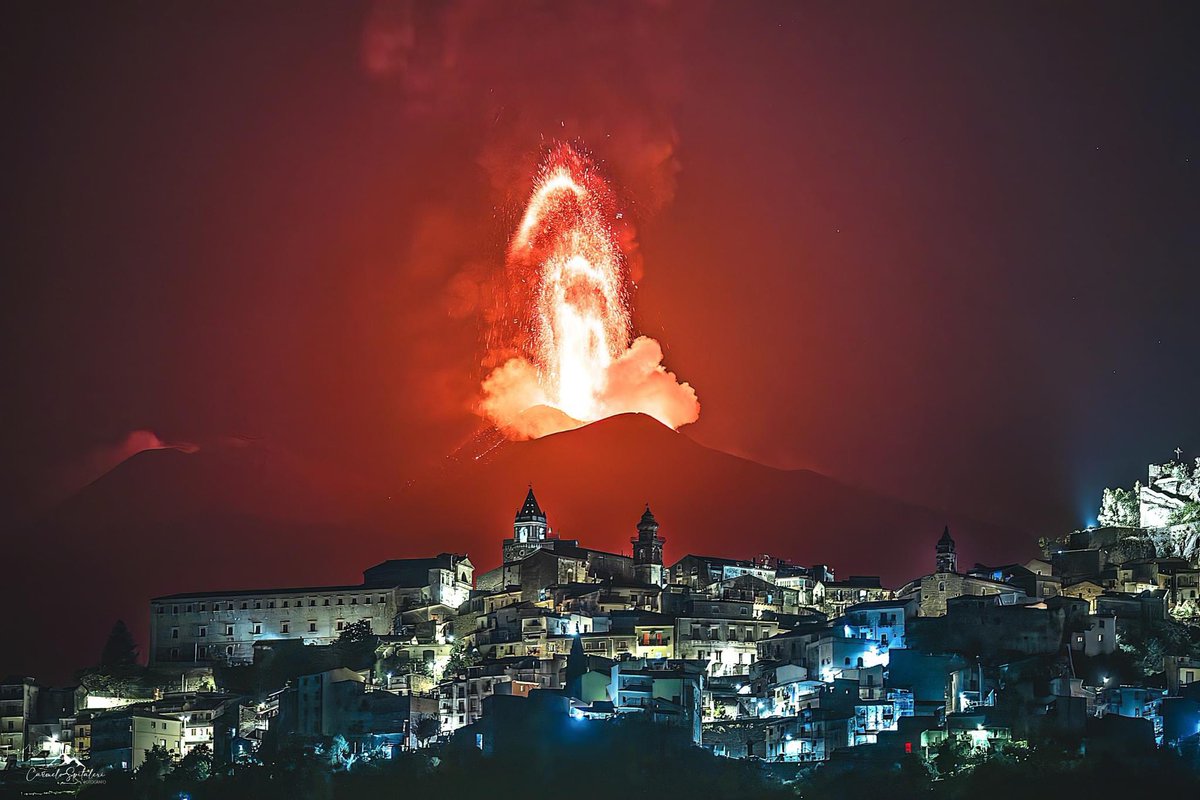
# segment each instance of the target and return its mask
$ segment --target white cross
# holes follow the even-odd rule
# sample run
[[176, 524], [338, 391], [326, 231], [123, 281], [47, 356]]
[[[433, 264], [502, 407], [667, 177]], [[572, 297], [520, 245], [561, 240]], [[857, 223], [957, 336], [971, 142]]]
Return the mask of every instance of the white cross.
[[1181, 448], [1177, 447], [1174, 452], [1175, 452], [1177, 459], [1178, 460], [1181, 456], [1182, 452]]

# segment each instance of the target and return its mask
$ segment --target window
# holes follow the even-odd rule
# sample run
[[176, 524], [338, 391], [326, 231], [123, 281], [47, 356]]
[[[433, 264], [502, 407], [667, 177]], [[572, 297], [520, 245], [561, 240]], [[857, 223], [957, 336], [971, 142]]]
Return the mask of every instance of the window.
[[225, 625], [225, 636], [234, 636], [234, 625]]
[[242, 601], [240, 605], [241, 610], [246, 610], [248, 606], [247, 602], [246, 601]]
[[199, 611], [203, 612], [207, 610], [207, 604], [203, 603], [202, 602], [199, 606]]
[[944, 581], [940, 581], [938, 584], [938, 591], [941, 592], [945, 592], [946, 588], [946, 585]]
[[262, 633], [262, 623], [253, 623], [252, 633], [257, 635]]
[[203, 638], [207, 636], [207, 626], [199, 626], [197, 633], [199, 637]]
[[337, 605], [342, 606], [340, 605], [344, 605], [344, 599], [342, 598], [338, 598], [337, 601]]
[[176, 626], [171, 629], [171, 639], [179, 639], [179, 630]]
[[170, 660], [179, 660], [179, 648], [170, 648]]
[[186, 611], [189, 613], [193, 612], [193, 605], [189, 603], [186, 607]]
[[173, 605], [172, 608], [172, 614], [176, 614], [176, 616], [179, 612], [179, 606], [177, 605]]
[[158, 606], [156, 610], [157, 615], [158, 614], [164, 614], [165, 612], [165, 607], [163, 606]]
[[234, 649], [235, 649], [233, 645], [228, 645], [225, 649], [226, 656], [232, 657], [234, 653]]
[[290, 632], [290, 624], [287, 620], [281, 623], [280, 630], [281, 633], [286, 634]]
[[254, 607], [257, 611], [257, 609], [261, 609], [262, 607], [261, 601], [255, 601]]
[[345, 623], [343, 620], [338, 620], [336, 624], [336, 630], [341, 631], [344, 629]]
[[267, 608], [271, 609], [275, 608], [275, 601], [271, 600], [273, 601], [268, 601]]
[[314, 621], [309, 621], [308, 628], [309, 632], [317, 632], [317, 623]]
[[329, 606], [330, 605], [330, 601], [327, 597], [326, 599], [325, 597], [323, 605], [325, 606]]

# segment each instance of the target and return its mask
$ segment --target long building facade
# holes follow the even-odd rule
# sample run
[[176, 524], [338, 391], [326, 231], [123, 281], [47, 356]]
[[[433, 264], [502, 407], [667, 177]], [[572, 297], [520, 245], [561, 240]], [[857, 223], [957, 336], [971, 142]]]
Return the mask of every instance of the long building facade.
[[473, 587], [474, 567], [466, 555], [444, 553], [433, 558], [390, 560], [365, 570], [363, 583], [355, 585], [182, 593], [155, 598], [150, 603], [150, 664], [176, 666], [251, 663], [256, 643], [288, 638], [321, 645], [333, 643], [351, 623], [367, 620], [374, 634], [391, 635], [403, 610], [436, 603], [457, 607], [467, 600]]

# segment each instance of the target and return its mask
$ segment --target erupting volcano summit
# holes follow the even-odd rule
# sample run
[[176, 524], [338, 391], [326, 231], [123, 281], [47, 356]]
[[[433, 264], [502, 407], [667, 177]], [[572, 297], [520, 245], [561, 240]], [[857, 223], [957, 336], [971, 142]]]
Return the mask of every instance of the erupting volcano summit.
[[494, 351], [516, 353], [485, 378], [480, 412], [513, 438], [534, 438], [621, 413], [643, 412], [674, 428], [696, 421], [700, 411], [695, 391], [662, 367], [662, 347], [650, 337], [633, 337], [626, 263], [615, 226], [621, 219], [610, 188], [593, 161], [574, 146], [559, 143], [544, 158], [533, 191], [507, 252], [504, 290], [490, 344]]

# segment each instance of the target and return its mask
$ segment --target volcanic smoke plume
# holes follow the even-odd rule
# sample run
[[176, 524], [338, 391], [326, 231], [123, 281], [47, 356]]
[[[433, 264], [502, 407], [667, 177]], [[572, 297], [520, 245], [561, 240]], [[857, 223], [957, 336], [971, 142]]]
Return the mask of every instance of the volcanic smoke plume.
[[544, 158], [531, 196], [507, 251], [505, 276], [506, 290], [500, 293], [490, 345], [516, 353], [485, 378], [479, 411], [513, 438], [534, 438], [621, 413], [643, 412], [674, 428], [696, 421], [700, 411], [695, 391], [662, 366], [662, 348], [649, 337], [633, 338], [629, 301], [629, 274], [617, 231], [622, 215], [616, 210], [612, 192], [594, 163], [575, 147], [559, 143]]

